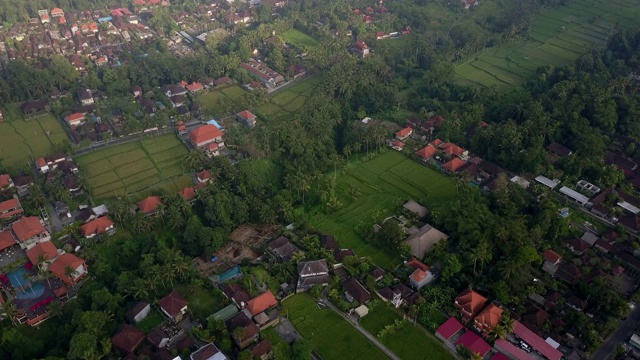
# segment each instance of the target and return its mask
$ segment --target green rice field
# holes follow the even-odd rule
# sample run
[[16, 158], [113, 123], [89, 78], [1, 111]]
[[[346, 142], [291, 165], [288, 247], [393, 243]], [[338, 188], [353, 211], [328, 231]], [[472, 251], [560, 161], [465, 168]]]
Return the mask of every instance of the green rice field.
[[198, 103], [199, 103], [204, 114], [215, 116], [224, 116], [229, 114], [224, 114], [217, 111], [219, 107], [218, 102], [221, 98], [225, 98], [234, 99], [241, 97], [247, 92], [238, 85], [233, 85], [221, 89], [203, 93], [197, 96]]
[[[348, 166], [346, 171], [338, 177], [336, 192], [343, 206], [335, 212], [329, 215], [320, 213], [311, 218], [311, 225], [318, 230], [335, 235], [342, 247], [353, 249], [359, 256], [369, 256], [379, 266], [388, 269], [400, 263], [402, 259], [398, 256], [381, 249], [361, 238], [354, 230], [359, 224], [370, 222], [373, 214], [391, 215], [397, 206], [412, 198], [428, 207], [447, 203], [453, 200], [457, 194], [452, 180], [440, 173], [419, 163], [396, 151], [386, 151], [365, 163]], [[348, 195], [349, 188], [356, 188], [360, 194], [355, 200]]]
[[271, 97], [268, 102], [258, 107], [257, 111], [260, 117], [270, 119], [284, 119], [290, 116], [302, 108], [305, 104], [309, 97], [320, 83], [320, 79], [316, 77], [312, 77], [297, 82], [292, 86], [281, 92]]
[[593, 47], [603, 47], [616, 26], [629, 27], [637, 26], [640, 15], [640, 8], [637, 1], [631, 0], [575, 0], [568, 5], [547, 11], [537, 16], [532, 25], [527, 39], [488, 49], [478, 56], [456, 67], [455, 71], [462, 84], [505, 89], [522, 85], [533, 75], [538, 67], [547, 65], [564, 66], [572, 64], [576, 59]]
[[102, 199], [122, 196], [148, 190], [164, 189], [170, 192], [176, 192], [194, 183], [191, 176], [187, 174], [187, 169], [183, 167], [184, 159], [188, 152], [183, 143], [174, 135], [164, 135], [157, 137], [149, 137], [138, 141], [110, 147], [92, 152], [76, 158], [78, 165], [86, 175], [91, 194], [96, 199]]
[[298, 30], [294, 29], [290, 29], [282, 33], [280, 37], [287, 43], [293, 44], [295, 46], [306, 51], [309, 51], [315, 48], [319, 43], [316, 39]]

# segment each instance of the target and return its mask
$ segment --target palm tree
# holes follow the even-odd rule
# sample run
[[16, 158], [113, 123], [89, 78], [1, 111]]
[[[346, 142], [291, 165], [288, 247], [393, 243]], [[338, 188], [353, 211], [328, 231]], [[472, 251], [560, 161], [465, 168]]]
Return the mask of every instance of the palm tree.
[[17, 310], [16, 305], [11, 302], [7, 301], [2, 306], [2, 310], [3, 314], [7, 317], [15, 324], [14, 316], [15, 316]]
[[63, 307], [61, 302], [57, 301], [53, 302], [49, 305], [48, 309], [51, 316], [60, 317], [62, 316], [62, 309]]
[[150, 231], [153, 227], [153, 223], [150, 218], [141, 212], [137, 212], [133, 219], [133, 223], [134, 227], [138, 232], [140, 234], [143, 232]]
[[70, 266], [66, 266], [64, 269], [64, 274], [74, 285], [75, 287], [75, 279], [76, 271]]
[[192, 151], [187, 155], [186, 160], [187, 163], [192, 170], [198, 169], [200, 167], [202, 159], [202, 153], [198, 150], [194, 150], [196, 151]]
[[305, 258], [305, 253], [301, 251], [296, 251], [292, 256], [291, 260], [293, 263], [297, 263], [303, 261]]
[[28, 201], [32, 206], [37, 207], [39, 208], [44, 206], [45, 205], [47, 201], [46, 197], [39, 186], [35, 185], [31, 186], [29, 190]]

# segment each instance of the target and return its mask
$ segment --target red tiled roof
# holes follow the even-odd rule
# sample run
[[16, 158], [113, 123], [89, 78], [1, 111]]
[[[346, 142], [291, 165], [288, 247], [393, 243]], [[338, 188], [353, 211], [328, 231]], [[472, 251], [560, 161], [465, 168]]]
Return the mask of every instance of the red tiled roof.
[[250, 349], [254, 356], [260, 357], [265, 355], [272, 351], [272, 344], [267, 339], [263, 339], [263, 340], [256, 344], [251, 347]]
[[0, 175], [0, 189], [7, 187], [11, 184], [11, 179], [9, 175], [7, 174], [2, 174], [4, 175]]
[[68, 267], [74, 270], [76, 269], [85, 263], [85, 260], [81, 259], [74, 255], [69, 253], [66, 253], [61, 255], [53, 262], [49, 268], [50, 271], [59, 278], [68, 283], [73, 282], [65, 273], [65, 269]]
[[15, 239], [9, 230], [4, 231], [0, 232], [0, 250], [3, 250], [12, 246], [16, 245], [16, 243]]
[[66, 22], [66, 18], [64, 16], [60, 16], [62, 17], [59, 17], [58, 22], [60, 24], [65, 24]]
[[501, 319], [504, 310], [497, 306], [493, 304], [490, 304], [475, 317], [475, 321], [476, 321], [482, 326], [486, 329], [490, 330], [496, 327]]
[[392, 146], [397, 147], [401, 149], [403, 148], [405, 144], [401, 141], [397, 140], [397, 141], [392, 142]]
[[[19, 199], [14, 198], [1, 202], [0, 203], [0, 214], [1, 212], [0, 218], [7, 218], [17, 214], [19, 214], [23, 212]], [[8, 211], [11, 210], [13, 211]]]
[[80, 233], [85, 237], [91, 236], [92, 234], [99, 235], [105, 232], [110, 227], [114, 226], [113, 222], [108, 216], [104, 216], [96, 219], [79, 227]]
[[405, 128], [399, 131], [395, 134], [397, 138], [403, 138], [411, 134], [414, 128], [408, 127]]
[[187, 187], [180, 191], [179, 194], [185, 201], [188, 201], [194, 199], [196, 196], [196, 192], [194, 187]]
[[429, 159], [434, 156], [437, 152], [437, 150], [434, 146], [428, 145], [427, 146], [417, 151], [416, 154], [424, 159]]
[[563, 356], [561, 352], [554, 348], [540, 337], [524, 326], [523, 324], [516, 320], [513, 326], [513, 333], [516, 335], [545, 357], [550, 360], [560, 360]]
[[545, 260], [555, 264], [558, 261], [562, 259], [562, 256], [560, 255], [556, 252], [550, 249], [549, 249], [544, 252], [543, 256]]
[[436, 146], [438, 146], [444, 143], [443, 142], [441, 139], [438, 138], [429, 143], [429, 145]]
[[453, 143], [448, 142], [441, 145], [440, 147], [444, 153], [451, 155], [459, 156], [463, 156], [465, 150], [462, 148]]
[[38, 264], [38, 261], [41, 256], [43, 257], [43, 260], [49, 260], [54, 258], [58, 255], [56, 246], [50, 241], [42, 243], [38, 243], [31, 249], [27, 253], [27, 255], [32, 264]]
[[158, 206], [162, 204], [162, 200], [161, 200], [160, 196], [150, 196], [146, 198], [137, 203], [138, 207], [142, 213], [149, 213], [155, 211]]
[[460, 168], [466, 164], [466, 162], [456, 157], [443, 164], [443, 168], [449, 171], [454, 172], [458, 171]]
[[185, 87], [188, 91], [193, 92], [198, 91], [204, 89], [204, 86], [200, 83], [196, 82], [192, 82], [194, 83], [185, 86]]
[[113, 346], [127, 353], [134, 353], [139, 346], [145, 338], [145, 332], [131, 325], [125, 324], [121, 330], [115, 335], [111, 339]]
[[189, 133], [189, 137], [191, 141], [195, 144], [199, 144], [205, 142], [210, 141], [223, 135], [222, 131], [213, 125], [208, 124], [197, 128], [193, 130]]
[[363, 50], [368, 48], [367, 44], [363, 41], [358, 41], [355, 43], [355, 47], [359, 49]]
[[428, 271], [429, 270], [429, 266], [421, 262], [414, 257], [406, 263], [406, 266], [408, 266], [414, 269], [420, 269], [424, 271]]
[[254, 119], [255, 117], [255, 115], [249, 111], [247, 110], [245, 110], [237, 114], [239, 116], [244, 119]]
[[460, 294], [455, 300], [461, 308], [462, 308], [473, 316], [482, 309], [487, 301], [487, 299], [483, 296], [471, 289], [467, 289]]
[[532, 357], [522, 350], [508, 341], [503, 339], [499, 339], [495, 341], [495, 346], [500, 348], [500, 350], [508, 354], [508, 358], [514, 358], [518, 360], [533, 360], [533, 357]]
[[410, 278], [419, 283], [420, 282], [425, 278], [427, 277], [427, 273], [424, 271], [420, 269], [416, 269], [410, 276]]
[[487, 354], [491, 349], [491, 346], [484, 341], [484, 340], [474, 333], [468, 330], [465, 334], [456, 341], [456, 346], [461, 345], [469, 349], [473, 353], [477, 353], [483, 356]]
[[23, 242], [34, 237], [38, 235], [46, 232], [46, 230], [40, 221], [39, 217], [30, 216], [32, 217], [24, 217], [17, 221], [12, 225], [12, 229], [16, 235], [18, 239]]
[[214, 151], [218, 149], [219, 148], [219, 144], [214, 142], [207, 145], [206, 148], [209, 151]]
[[54, 14], [63, 14], [63, 10], [60, 8], [53, 8], [51, 11], [52, 16]]
[[456, 333], [464, 327], [455, 317], [451, 317], [444, 323], [438, 327], [437, 332], [439, 334], [445, 339], [449, 339]]
[[47, 163], [45, 159], [41, 157], [36, 160], [36, 165], [39, 167], [43, 167], [47, 165]]
[[73, 113], [64, 118], [68, 122], [70, 122], [78, 120], [84, 119], [85, 117], [83, 113]]
[[205, 169], [200, 172], [196, 174], [198, 180], [202, 182], [210, 179], [211, 175], [209, 171]]
[[177, 128], [177, 130], [183, 132], [181, 131], [186, 131], [187, 129], [188, 128], [184, 125], [179, 125]]
[[168, 314], [173, 317], [179, 314], [184, 307], [188, 306], [189, 303], [176, 291], [174, 290], [163, 298], [157, 301], [158, 305]]
[[269, 289], [267, 291], [248, 301], [247, 304], [247, 308], [252, 315], [254, 316], [268, 309], [269, 308], [277, 305], [277, 301], [275, 297]]

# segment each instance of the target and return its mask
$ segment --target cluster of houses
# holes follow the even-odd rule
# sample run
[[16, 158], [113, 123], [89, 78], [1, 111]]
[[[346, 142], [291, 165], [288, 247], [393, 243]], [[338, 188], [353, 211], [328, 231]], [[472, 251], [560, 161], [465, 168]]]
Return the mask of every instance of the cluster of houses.
[[72, 195], [78, 194], [81, 190], [81, 183], [77, 174], [78, 168], [66, 154], [54, 154], [49, 156], [38, 158], [35, 162], [35, 166], [38, 172], [42, 174], [46, 182], [54, 181], [60, 177], [63, 187]]
[[268, 67], [267, 65], [260, 61], [255, 59], [250, 59], [250, 61], [245, 63], [241, 63], [240, 66], [247, 70], [250, 74], [256, 78], [266, 86], [269, 88], [275, 88], [285, 80], [284, 76], [276, 71]]
[[360, 16], [365, 23], [368, 24], [372, 23], [375, 19], [375, 18], [383, 16], [389, 14], [389, 10], [383, 5], [383, 1], [380, 0], [377, 7], [368, 6], [363, 10], [357, 8], [353, 10], [353, 15]]

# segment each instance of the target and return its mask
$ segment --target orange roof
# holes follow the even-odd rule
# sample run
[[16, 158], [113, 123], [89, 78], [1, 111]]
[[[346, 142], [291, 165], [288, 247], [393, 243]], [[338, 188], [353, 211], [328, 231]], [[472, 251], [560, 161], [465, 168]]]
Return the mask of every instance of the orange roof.
[[83, 119], [85, 118], [84, 114], [80, 113], [74, 113], [69, 115], [64, 119], [67, 120], [69, 122]]
[[47, 165], [47, 163], [45, 159], [41, 157], [36, 160], [36, 165], [39, 167], [43, 167]]
[[423, 148], [416, 152], [416, 154], [424, 159], [429, 159], [434, 156], [437, 152], [437, 150], [434, 146], [428, 145], [427, 146]]
[[396, 137], [401, 138], [405, 137], [410, 135], [413, 130], [411, 127], [407, 127], [395, 133]]
[[42, 256], [44, 260], [49, 260], [54, 258], [58, 255], [56, 246], [50, 241], [42, 243], [37, 243], [36, 246], [31, 249], [27, 252], [27, 255], [32, 264], [38, 264], [40, 256]]
[[3, 250], [17, 244], [16, 243], [15, 239], [13, 236], [10, 231], [7, 230], [5, 231], [0, 232], [0, 250]]
[[429, 270], [429, 266], [421, 262], [414, 257], [406, 263], [406, 265], [414, 269], [419, 269], [424, 271], [428, 271]]
[[438, 138], [429, 143], [429, 145], [436, 146], [438, 146], [444, 142], [440, 139]]
[[140, 211], [146, 214], [155, 211], [158, 206], [162, 204], [162, 200], [161, 200], [160, 196], [151, 196], [142, 200], [137, 204]]
[[80, 233], [85, 237], [93, 235], [98, 235], [104, 233], [110, 227], [114, 226], [113, 222], [108, 216], [104, 216], [96, 219], [79, 227]]
[[427, 277], [427, 273], [424, 271], [420, 269], [417, 269], [410, 275], [411, 279], [412, 279], [417, 282], [421, 282], [423, 279]]
[[456, 172], [458, 170], [467, 163], [456, 157], [449, 161], [444, 164], [443, 167], [445, 169], [452, 172]]
[[255, 115], [249, 111], [247, 110], [245, 110], [237, 114], [239, 116], [244, 119], [254, 119], [255, 117]]
[[197, 82], [193, 82], [192, 84], [184, 86], [189, 91], [193, 92], [196, 91], [201, 90], [204, 88], [202, 84]]
[[471, 289], [467, 289], [460, 294], [455, 300], [459, 306], [469, 313], [473, 316], [483, 307], [488, 300], [483, 296]]
[[405, 144], [401, 141], [397, 140], [399, 141], [394, 141], [392, 144], [392, 146], [397, 147], [402, 149], [403, 148]]
[[195, 144], [199, 144], [205, 142], [211, 141], [223, 135], [222, 131], [213, 125], [208, 124], [197, 128], [193, 130], [189, 133], [189, 137], [191, 141]]
[[196, 197], [196, 192], [194, 187], [187, 187], [180, 191], [179, 194], [185, 201], [187, 201], [191, 200]]
[[184, 125], [179, 125], [177, 128], [178, 131], [186, 131], [187, 129], [188, 128]]
[[269, 308], [277, 305], [277, 301], [275, 297], [269, 289], [267, 291], [248, 301], [247, 306], [248, 311], [254, 316], [268, 309]]
[[74, 270], [81, 266], [86, 262], [82, 259], [70, 253], [66, 253], [59, 256], [51, 265], [49, 269], [52, 273], [62, 280], [68, 283], [74, 283], [70, 278], [65, 275], [65, 269], [68, 267]]
[[60, 16], [62, 17], [59, 17], [58, 22], [60, 24], [65, 24], [66, 22], [66, 18], [64, 16]]
[[0, 175], [0, 189], [7, 187], [10, 185], [11, 185], [11, 177], [7, 174], [2, 174], [4, 175]]
[[485, 327], [485, 328], [492, 329], [500, 322], [502, 314], [504, 310], [501, 308], [491, 303], [475, 317], [475, 321], [476, 321]]
[[178, 85], [184, 87], [188, 85], [189, 84], [185, 81], [183, 80], [181, 81], [180, 81]]
[[25, 241], [45, 232], [46, 234], [46, 230], [40, 221], [39, 217], [30, 216], [32, 217], [23, 217], [19, 220], [12, 224], [12, 229], [20, 241]]
[[63, 10], [60, 8], [53, 8], [51, 11], [52, 16], [55, 13], [59, 14], [63, 13]]
[[209, 151], [214, 151], [218, 149], [219, 148], [219, 144], [214, 142], [207, 145], [206, 149]]
[[211, 175], [210, 172], [205, 169], [204, 170], [196, 174], [198, 180], [202, 182], [210, 179]]
[[465, 151], [464, 149], [460, 147], [453, 143], [447, 142], [449, 143], [442, 144], [441, 147], [444, 153], [457, 156], [462, 156]]
[[20, 202], [17, 198], [13, 198], [2, 202], [0, 202], [0, 213], [7, 211], [12, 209], [21, 208], [21, 206]]

